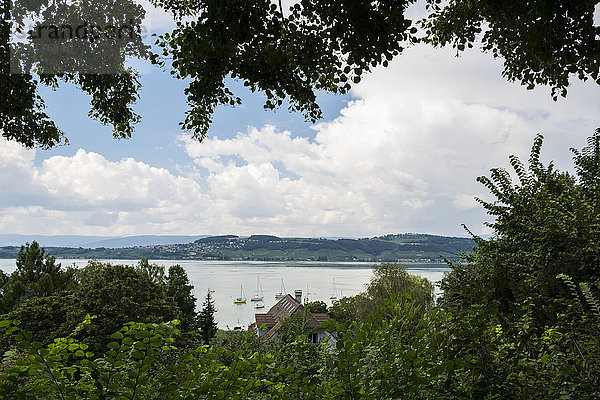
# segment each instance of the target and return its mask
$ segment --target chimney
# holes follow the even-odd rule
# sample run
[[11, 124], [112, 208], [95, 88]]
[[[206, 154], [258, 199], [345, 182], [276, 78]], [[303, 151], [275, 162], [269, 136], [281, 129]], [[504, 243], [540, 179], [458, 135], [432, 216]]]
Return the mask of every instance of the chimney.
[[302, 290], [295, 290], [295, 299], [298, 303], [302, 304]]

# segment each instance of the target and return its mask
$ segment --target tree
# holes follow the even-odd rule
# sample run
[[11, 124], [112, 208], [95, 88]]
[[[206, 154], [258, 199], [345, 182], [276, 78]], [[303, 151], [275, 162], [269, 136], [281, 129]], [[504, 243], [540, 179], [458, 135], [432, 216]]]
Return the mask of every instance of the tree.
[[215, 307], [214, 301], [212, 298], [211, 290], [208, 289], [203, 305], [202, 309], [199, 316], [199, 329], [200, 329], [202, 338], [205, 344], [209, 344], [212, 338], [216, 337], [217, 329], [217, 324], [214, 318], [215, 311], [217, 311]]
[[[89, 42], [62, 40], [34, 40], [29, 34], [26, 40], [11, 41], [13, 35], [26, 32], [26, 22], [36, 21], [39, 26], [56, 26], [69, 25], [76, 26], [82, 23], [94, 23], [104, 27], [123, 21], [124, 16], [129, 17], [129, 21], [142, 21], [145, 10], [129, 1], [121, 2], [106, 1], [102, 2], [36, 2], [0, 0], [0, 96], [3, 100], [0, 104], [0, 129], [4, 138], [17, 141], [26, 147], [48, 148], [68, 142], [64, 134], [44, 111], [45, 104], [38, 92], [40, 84], [57, 89], [60, 83], [72, 83], [91, 97], [91, 109], [89, 115], [104, 124], [112, 126], [114, 138], [131, 137], [133, 126], [140, 118], [132, 111], [132, 105], [137, 99], [140, 86], [137, 72], [124, 67], [127, 56], [144, 58], [148, 56], [148, 46], [142, 44], [140, 35], [136, 33], [128, 40], [116, 41], [107, 36]], [[61, 46], [61, 52], [47, 51], [57, 45]]]
[[282, 105], [283, 99], [289, 97], [291, 110], [302, 112], [307, 119], [314, 121], [322, 116], [313, 90], [326, 90], [335, 93], [344, 93], [351, 87], [348, 81], [359, 82], [363, 71], [384, 63], [402, 51], [401, 41], [409, 41], [411, 21], [404, 18], [404, 10], [412, 1], [385, 0], [374, 3], [363, 1], [357, 2], [303, 1], [286, 10], [268, 0], [248, 2], [239, 0], [226, 2], [210, 0], [193, 3], [165, 0], [158, 0], [159, 4], [181, 21], [174, 31], [161, 37], [158, 44], [163, 48], [163, 55], [172, 58], [173, 74], [180, 79], [192, 79], [186, 92], [190, 106], [182, 127], [192, 130], [195, 136], [201, 139], [206, 135], [214, 108], [220, 104], [238, 104], [242, 101], [225, 86], [224, 80], [227, 76], [241, 80], [253, 91], [263, 91], [267, 98], [264, 108], [273, 109]]
[[321, 301], [314, 301], [305, 304], [304, 307], [308, 312], [313, 313], [326, 313], [327, 311], [327, 306], [325, 302]]
[[17, 256], [15, 276], [21, 281], [26, 284], [37, 282], [46, 275], [53, 277], [57, 277], [60, 273], [61, 265], [55, 263], [55, 257], [51, 256], [45, 252], [45, 248], [41, 248], [37, 242], [33, 241], [31, 245], [28, 243], [22, 246]]
[[80, 314], [75, 321], [82, 320], [86, 314], [95, 315], [94, 323], [86, 327], [84, 341], [96, 352], [103, 352], [106, 345], [110, 340], [109, 336], [126, 323], [131, 322], [149, 322], [156, 323], [165, 322], [180, 318], [180, 311], [173, 299], [166, 295], [163, 286], [152, 281], [148, 275], [141, 273], [133, 266], [115, 265], [96, 263], [91, 263], [89, 272], [84, 269], [81, 283], [74, 293], [78, 300], [77, 309]]
[[6, 313], [16, 308], [26, 300], [33, 297], [43, 297], [48, 296], [56, 292], [72, 288], [74, 284], [74, 280], [75, 270], [71, 267], [66, 270], [61, 269], [61, 264], [57, 264], [55, 258], [46, 253], [45, 248], [39, 246], [37, 242], [34, 241], [22, 246], [17, 256], [16, 263], [16, 269], [10, 277], [4, 276], [4, 283], [2, 286], [2, 294], [0, 298], [0, 313]]
[[166, 281], [165, 276], [165, 270], [164, 266], [154, 263], [150, 264], [147, 257], [143, 257], [140, 261], [137, 266], [137, 270], [141, 273], [146, 275], [155, 283], [160, 285], [164, 285]]
[[508, 171], [498, 168], [491, 171], [490, 177], [481, 177], [477, 180], [484, 184], [497, 199], [492, 202], [479, 201], [496, 220], [489, 224], [496, 234], [489, 241], [476, 238], [479, 246], [466, 257], [467, 265], [455, 266], [454, 270], [443, 282], [444, 293], [443, 300], [447, 306], [477, 304], [484, 302], [499, 302], [500, 312], [506, 315], [514, 314], [528, 297], [534, 296], [539, 323], [557, 318], [552, 298], [568, 296], [568, 290], [562, 281], [556, 278], [558, 274], [566, 274], [578, 282], [595, 281], [600, 273], [600, 211], [598, 196], [598, 183], [600, 179], [600, 129], [589, 140], [589, 145], [581, 152], [574, 150], [576, 176], [555, 170], [552, 163], [545, 167], [540, 161], [543, 136], [538, 135], [532, 148], [528, 167], [516, 157], [511, 155], [510, 162], [518, 181], [514, 184]]
[[495, 220], [489, 224], [495, 235], [487, 241], [477, 237], [478, 247], [464, 256], [464, 262], [452, 264], [452, 270], [442, 281], [443, 294], [440, 306], [454, 315], [447, 325], [448, 334], [455, 339], [447, 350], [451, 357], [474, 360], [468, 379], [463, 379], [461, 385], [468, 381], [467, 392], [514, 398], [529, 398], [534, 397], [557, 398], [566, 393], [573, 398], [593, 398], [598, 396], [600, 347], [597, 331], [600, 326], [600, 290], [598, 277], [600, 262], [600, 212], [597, 187], [600, 179], [600, 129], [588, 139], [588, 146], [581, 151], [573, 150], [576, 175], [555, 170], [551, 162], [547, 167], [540, 162], [542, 135], [535, 139], [527, 166], [514, 156], [509, 158], [516, 180], [504, 169], [492, 169], [490, 176], [478, 178], [496, 198], [493, 202], [479, 201]]
[[[343, 94], [367, 72], [380, 65], [385, 66], [407, 46], [422, 39], [435, 45], [452, 45], [460, 51], [482, 39], [483, 50], [505, 59], [504, 77], [527, 86], [550, 85], [555, 99], [558, 93], [564, 96], [571, 77], [600, 81], [598, 26], [594, 25], [593, 15], [598, 0], [513, 0], [500, 2], [492, 0], [451, 0], [443, 7], [440, 0], [422, 0], [431, 11], [422, 23], [426, 30], [425, 36], [419, 35], [414, 23], [405, 17], [405, 9], [418, 0], [347, 1], [303, 0], [285, 10], [269, 0], [251, 1], [204, 1], [156, 0], [155, 4], [162, 7], [176, 18], [178, 24], [174, 31], [158, 37], [159, 54], [153, 54], [137, 40], [121, 48], [120, 56], [149, 57], [156, 64], [170, 70], [174, 78], [190, 80], [186, 92], [189, 106], [182, 126], [200, 140], [207, 135], [215, 108], [222, 104], [237, 105], [242, 100], [226, 86], [226, 78], [243, 81], [245, 86], [266, 95], [265, 109], [277, 109], [288, 98], [290, 110], [299, 111], [309, 120], [315, 121], [323, 115], [316, 101], [316, 91], [320, 90]], [[4, 0], [0, 44], [0, 93], [6, 101], [0, 106], [0, 127], [5, 137], [28, 146], [51, 147], [65, 140], [64, 135], [43, 111], [44, 104], [36, 89], [41, 84], [57, 87], [60, 82], [72, 82], [92, 97], [91, 116], [114, 127], [114, 137], [129, 137], [138, 118], [131, 107], [138, 97], [140, 86], [136, 72], [122, 68], [119, 74], [76, 73], [29, 75], [11, 75], [9, 47], [10, 22], [22, 27], [25, 12], [40, 15], [42, 22], [58, 16], [55, 4], [18, 2], [10, 9], [8, 0]], [[117, 18], [124, 7], [139, 19], [144, 13], [131, 3], [86, 3], [86, 7], [75, 1], [66, 11], [82, 18], [89, 13]], [[75, 64], [83, 62], [75, 57]]]
[[196, 311], [196, 299], [193, 293], [193, 287], [190, 283], [186, 271], [179, 265], [174, 265], [169, 268], [168, 275], [166, 279], [165, 290], [165, 294], [174, 301], [180, 311], [181, 324], [180, 329], [184, 332], [194, 330], [198, 328], [198, 315]]
[[[62, 337], [69, 335], [77, 321], [81, 322], [82, 314], [78, 298], [71, 292], [63, 291], [44, 297], [33, 297], [28, 299], [19, 305], [19, 307], [5, 314], [4, 317], [8, 319], [20, 321], [21, 328], [32, 333], [32, 338], [38, 342], [48, 344], [53, 338]], [[14, 343], [10, 342], [6, 336], [0, 339], [0, 351], [4, 352], [10, 348]]]
[[584, 81], [591, 77], [600, 84], [600, 28], [594, 23], [594, 13], [598, 0], [569, 1], [565, 0], [508, 0], [503, 1], [487, 0], [468, 1], [464, 0], [452, 0], [440, 7], [440, 0], [427, 0], [428, 5], [433, 10], [423, 23], [427, 30], [427, 41], [435, 45], [445, 45], [450, 44], [460, 52], [480, 41], [484, 51], [491, 51], [494, 57], [501, 57], [505, 60], [503, 74], [509, 81], [519, 81], [529, 89], [539, 85], [549, 85], [552, 89], [552, 95], [555, 100], [557, 95], [566, 96], [570, 78], [574, 76]]
[[434, 302], [433, 287], [432, 283], [426, 278], [409, 274], [404, 266], [393, 263], [381, 263], [383, 264], [373, 266], [373, 276], [367, 286], [366, 291], [367, 296], [371, 299], [379, 302], [387, 300], [394, 295], [399, 296], [403, 294], [408, 294], [413, 303], [424, 310], [428, 310], [432, 307]]
[[284, 99], [289, 98], [289, 109], [301, 112], [313, 122], [322, 115], [316, 102], [315, 89], [344, 94], [366, 72], [379, 65], [385, 66], [407, 46], [421, 39], [435, 45], [453, 44], [459, 50], [473, 46], [482, 30], [483, 49], [505, 59], [504, 75], [510, 80], [517, 80], [529, 88], [539, 85], [551, 85], [555, 99], [558, 92], [565, 97], [570, 75], [585, 81], [589, 76], [600, 83], [598, 27], [594, 25], [593, 16], [597, 0], [575, 2], [565, 0], [505, 1], [481, 0], [475, 1], [453, 0], [443, 8], [438, 0], [425, 0], [430, 13], [420, 24], [426, 28], [425, 37], [419, 37], [413, 23], [404, 16], [405, 9], [417, 0], [367, 2], [319, 1], [300, 1], [287, 10], [267, 0], [256, 2], [235, 1], [231, 2], [203, 1], [192, 4], [180, 1], [160, 0], [159, 4], [179, 19], [193, 17], [193, 21], [182, 22], [172, 33], [162, 36], [158, 43], [163, 49], [163, 56], [173, 60], [172, 73], [180, 79], [192, 79], [186, 91], [190, 108], [182, 125], [200, 139], [205, 138], [215, 107], [221, 104], [237, 105], [241, 101], [225, 84], [226, 77], [240, 80], [253, 91], [263, 91], [266, 96], [265, 108], [274, 109], [282, 105]]
[[434, 300], [433, 293], [433, 286], [429, 280], [420, 276], [410, 275], [402, 265], [391, 263], [384, 263], [373, 266], [373, 276], [365, 291], [355, 296], [338, 300], [329, 308], [328, 312], [330, 316], [338, 321], [346, 323], [355, 322], [366, 322], [368, 318], [376, 313], [378, 308], [382, 307], [393, 298], [401, 298], [405, 301], [409, 301], [423, 312], [428, 311], [433, 305]]

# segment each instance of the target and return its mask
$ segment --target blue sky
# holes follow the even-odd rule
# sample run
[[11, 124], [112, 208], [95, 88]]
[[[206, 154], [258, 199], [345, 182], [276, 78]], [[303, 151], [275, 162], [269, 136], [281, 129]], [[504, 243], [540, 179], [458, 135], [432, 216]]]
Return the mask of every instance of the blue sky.
[[[99, 153], [111, 161], [117, 161], [125, 157], [132, 157], [137, 160], [174, 171], [175, 167], [186, 155], [178, 140], [182, 133], [179, 124], [184, 118], [187, 107], [184, 91], [187, 86], [186, 82], [172, 77], [169, 73], [156, 68], [145, 66], [144, 71], [150, 68], [149, 73], [142, 73], [140, 77], [142, 88], [140, 98], [134, 107], [135, 111], [142, 116], [141, 122], [136, 125], [136, 131], [130, 140], [114, 140], [110, 128], [87, 116], [89, 109], [89, 97], [71, 84], [63, 84], [58, 91], [43, 86], [40, 92], [47, 104], [47, 112], [67, 134], [70, 142], [68, 146], [60, 146], [42, 153], [36, 158], [36, 164], [53, 155], [72, 156], [80, 148]], [[218, 108], [215, 113], [209, 135], [221, 138], [230, 138], [239, 132], [244, 132], [251, 126], [277, 125], [281, 130], [289, 130], [300, 136], [313, 138], [315, 133], [310, 122], [305, 120], [301, 114], [288, 111], [285, 104], [277, 111], [263, 109], [263, 95], [256, 93], [252, 93], [238, 81], [229, 80], [228, 85], [243, 99], [243, 104], [235, 107], [223, 106]], [[323, 120], [333, 120], [352, 98], [350, 94], [342, 96], [324, 92], [318, 92], [319, 103], [323, 110]]]
[[[508, 167], [508, 155], [515, 154], [526, 160], [534, 137], [540, 131], [545, 137], [543, 160], [554, 160], [559, 169], [571, 169], [570, 147], [581, 148], [600, 123], [599, 87], [594, 82], [574, 82], [567, 98], [552, 102], [548, 87], [531, 91], [501, 78], [501, 62], [474, 49], [457, 59], [453, 50], [420, 46], [409, 49], [386, 68], [377, 68], [346, 96], [319, 95], [325, 118], [314, 125], [283, 108], [276, 112], [262, 110], [262, 95], [250, 94], [239, 83], [231, 82], [244, 101], [243, 106], [218, 108], [207, 141], [198, 144], [178, 128], [185, 112], [184, 83], [155, 68], [142, 75], [141, 98], [135, 108], [143, 118], [131, 140], [113, 140], [110, 128], [88, 118], [89, 98], [68, 85], [54, 92], [43, 89], [49, 113], [66, 132], [71, 144], [47, 151], [24, 149], [14, 143], [3, 142], [0, 148], [0, 233], [41, 234], [128, 235], [149, 234], [274, 234], [282, 236], [336, 236], [359, 237], [406, 232], [464, 235], [463, 222], [475, 233], [489, 233], [483, 222], [490, 221], [473, 197], [490, 198], [485, 189], [474, 180], [496, 166]], [[169, 26], [168, 20], [159, 15], [152, 20], [156, 30]]]

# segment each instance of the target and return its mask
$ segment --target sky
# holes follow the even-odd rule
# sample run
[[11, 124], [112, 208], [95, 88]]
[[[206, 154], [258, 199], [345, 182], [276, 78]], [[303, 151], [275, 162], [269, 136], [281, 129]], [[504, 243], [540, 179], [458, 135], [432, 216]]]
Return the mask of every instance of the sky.
[[[541, 87], [530, 91], [501, 77], [501, 61], [473, 49], [457, 58], [454, 50], [418, 46], [407, 49], [386, 68], [378, 67], [344, 96], [319, 93], [324, 118], [315, 125], [283, 108], [275, 112], [262, 110], [263, 96], [247, 92], [239, 82], [229, 82], [244, 100], [243, 106], [218, 108], [208, 138], [201, 144], [179, 128], [186, 109], [185, 82], [178, 81], [162, 70], [142, 65], [142, 89], [134, 110], [142, 117], [131, 140], [113, 140], [111, 129], [88, 117], [89, 98], [67, 84], [57, 90], [41, 89], [49, 114], [66, 133], [71, 144], [46, 151], [25, 149], [13, 142], [0, 143], [0, 233], [44, 235], [65, 234], [118, 236], [135, 235], [272, 234], [282, 236], [366, 237], [409, 232], [467, 236], [462, 224], [478, 235], [491, 233], [484, 223], [492, 220], [474, 198], [492, 199], [476, 178], [496, 167], [508, 167], [508, 155], [515, 154], [525, 161], [537, 132], [544, 135], [542, 161], [553, 161], [559, 170], [572, 170], [572, 147], [581, 148], [600, 123], [599, 85], [573, 80], [567, 98], [552, 101], [549, 88]], [[170, 19], [154, 12], [149, 23], [156, 32], [169, 28]]]

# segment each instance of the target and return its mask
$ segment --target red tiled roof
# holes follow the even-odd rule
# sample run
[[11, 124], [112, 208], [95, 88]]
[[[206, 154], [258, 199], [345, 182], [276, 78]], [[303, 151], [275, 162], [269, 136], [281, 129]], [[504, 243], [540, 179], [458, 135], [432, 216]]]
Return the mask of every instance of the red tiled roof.
[[[265, 336], [267, 339], [274, 335], [279, 328], [281, 324], [280, 320], [287, 318], [299, 310], [303, 310], [304, 309], [303, 305], [298, 302], [289, 294], [288, 294], [274, 305], [267, 313], [255, 314], [256, 327], [258, 328], [264, 324], [269, 331]], [[309, 328], [317, 328], [321, 323], [330, 319], [328, 315], [324, 313], [312, 313], [308, 312], [307, 315]]]
[[312, 316], [320, 322], [324, 322], [329, 320], [330, 318], [328, 314], [324, 313], [311, 313]]
[[297, 310], [303, 306], [290, 295], [288, 294], [284, 297], [270, 309], [267, 313], [277, 318], [285, 318], [291, 315]]
[[266, 314], [255, 314], [255, 316], [256, 326], [259, 327], [264, 324], [268, 327], [266, 328], [271, 328], [278, 321], [272, 315]]
[[311, 328], [315, 328], [319, 327], [320, 323], [323, 322], [328, 321], [330, 318], [327, 314], [323, 313], [309, 313], [311, 312], [307, 313], [308, 323], [308, 327]]

